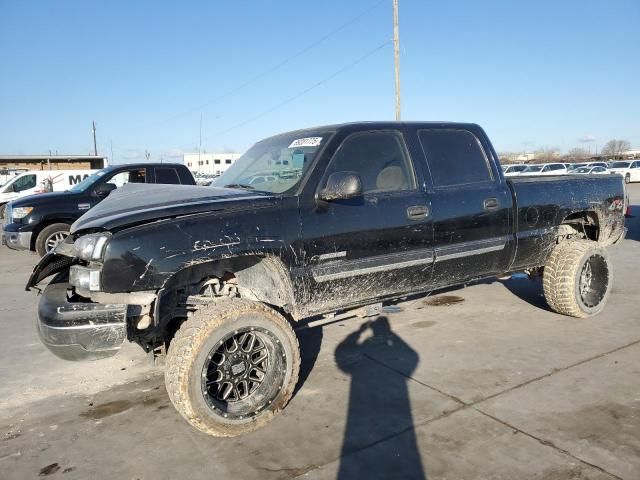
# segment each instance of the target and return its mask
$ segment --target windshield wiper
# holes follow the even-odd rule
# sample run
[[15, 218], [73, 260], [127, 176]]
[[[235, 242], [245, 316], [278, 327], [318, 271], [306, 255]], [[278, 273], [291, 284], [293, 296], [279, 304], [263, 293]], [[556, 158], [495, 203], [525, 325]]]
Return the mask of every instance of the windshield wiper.
[[242, 189], [255, 190], [255, 188], [253, 186], [244, 184], [236, 183], [232, 183], [234, 184], [230, 184], [224, 185], [224, 188], [237, 188]]

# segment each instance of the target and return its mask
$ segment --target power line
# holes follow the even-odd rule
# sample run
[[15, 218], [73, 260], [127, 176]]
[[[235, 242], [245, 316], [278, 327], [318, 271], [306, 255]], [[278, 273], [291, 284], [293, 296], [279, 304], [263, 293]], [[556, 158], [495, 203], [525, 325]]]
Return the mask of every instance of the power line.
[[228, 91], [197, 106], [167, 118], [156, 124], [161, 124], [183, 117], [205, 108], [227, 97], [232, 95], [263, 78], [278, 70], [289, 63], [293, 60], [303, 55], [324, 42], [334, 35], [357, 21], [375, 9], [387, 0], [380, 0], [373, 5], [332, 30], [319, 39], [300, 50], [296, 53], [286, 58], [280, 62]]
[[226, 129], [213, 134], [205, 139], [209, 139], [215, 136], [224, 134], [243, 126], [267, 115], [280, 108], [297, 99], [341, 74], [360, 63], [388, 45], [392, 44], [392, 40], [388, 40], [373, 49], [363, 55], [357, 59], [338, 70], [309, 87], [262, 112], [253, 117], [234, 125]]

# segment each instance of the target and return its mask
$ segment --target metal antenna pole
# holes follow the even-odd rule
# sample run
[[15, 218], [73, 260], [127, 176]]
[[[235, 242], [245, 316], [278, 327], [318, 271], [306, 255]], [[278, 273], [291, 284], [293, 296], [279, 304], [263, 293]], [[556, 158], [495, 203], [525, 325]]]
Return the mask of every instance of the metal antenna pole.
[[92, 121], [93, 139], [94, 152], [94, 156], [98, 156], [97, 149], [96, 134], [96, 130], [95, 121]]
[[401, 118], [401, 105], [400, 82], [399, 48], [399, 37], [398, 14], [398, 0], [393, 0], [393, 38], [394, 50], [395, 72], [395, 118], [398, 122]]

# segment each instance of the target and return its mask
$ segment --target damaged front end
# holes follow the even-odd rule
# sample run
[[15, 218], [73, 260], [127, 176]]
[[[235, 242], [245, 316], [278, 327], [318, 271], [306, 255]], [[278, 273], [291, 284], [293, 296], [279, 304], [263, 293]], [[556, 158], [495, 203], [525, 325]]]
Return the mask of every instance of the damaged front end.
[[[36, 289], [41, 293], [38, 309], [38, 333], [43, 344], [54, 354], [60, 358], [73, 361], [101, 359], [115, 355], [120, 349], [128, 334], [128, 325], [148, 318], [156, 293], [140, 292], [116, 295], [100, 292], [101, 254], [110, 237], [107, 233], [80, 237], [74, 244], [70, 238], [57, 247], [55, 251], [46, 255], [35, 268], [26, 286], [27, 290]], [[40, 282], [54, 275], [50, 283], [42, 290], [37, 287]]]

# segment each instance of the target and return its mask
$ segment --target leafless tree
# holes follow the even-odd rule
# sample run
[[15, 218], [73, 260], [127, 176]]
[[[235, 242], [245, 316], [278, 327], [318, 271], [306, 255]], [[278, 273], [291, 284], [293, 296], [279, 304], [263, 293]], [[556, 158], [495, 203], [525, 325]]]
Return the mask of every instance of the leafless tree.
[[590, 152], [583, 148], [576, 147], [570, 150], [567, 154], [563, 156], [563, 160], [570, 162], [580, 162], [584, 160], [590, 156]]
[[630, 143], [625, 140], [621, 140], [613, 139], [608, 142], [605, 145], [602, 149], [602, 154], [606, 156], [610, 156], [616, 158], [620, 157], [623, 151], [630, 150]]
[[535, 158], [534, 163], [547, 163], [551, 162], [558, 161], [559, 157], [560, 157], [559, 153], [559, 149], [556, 147], [542, 147], [535, 151]]

